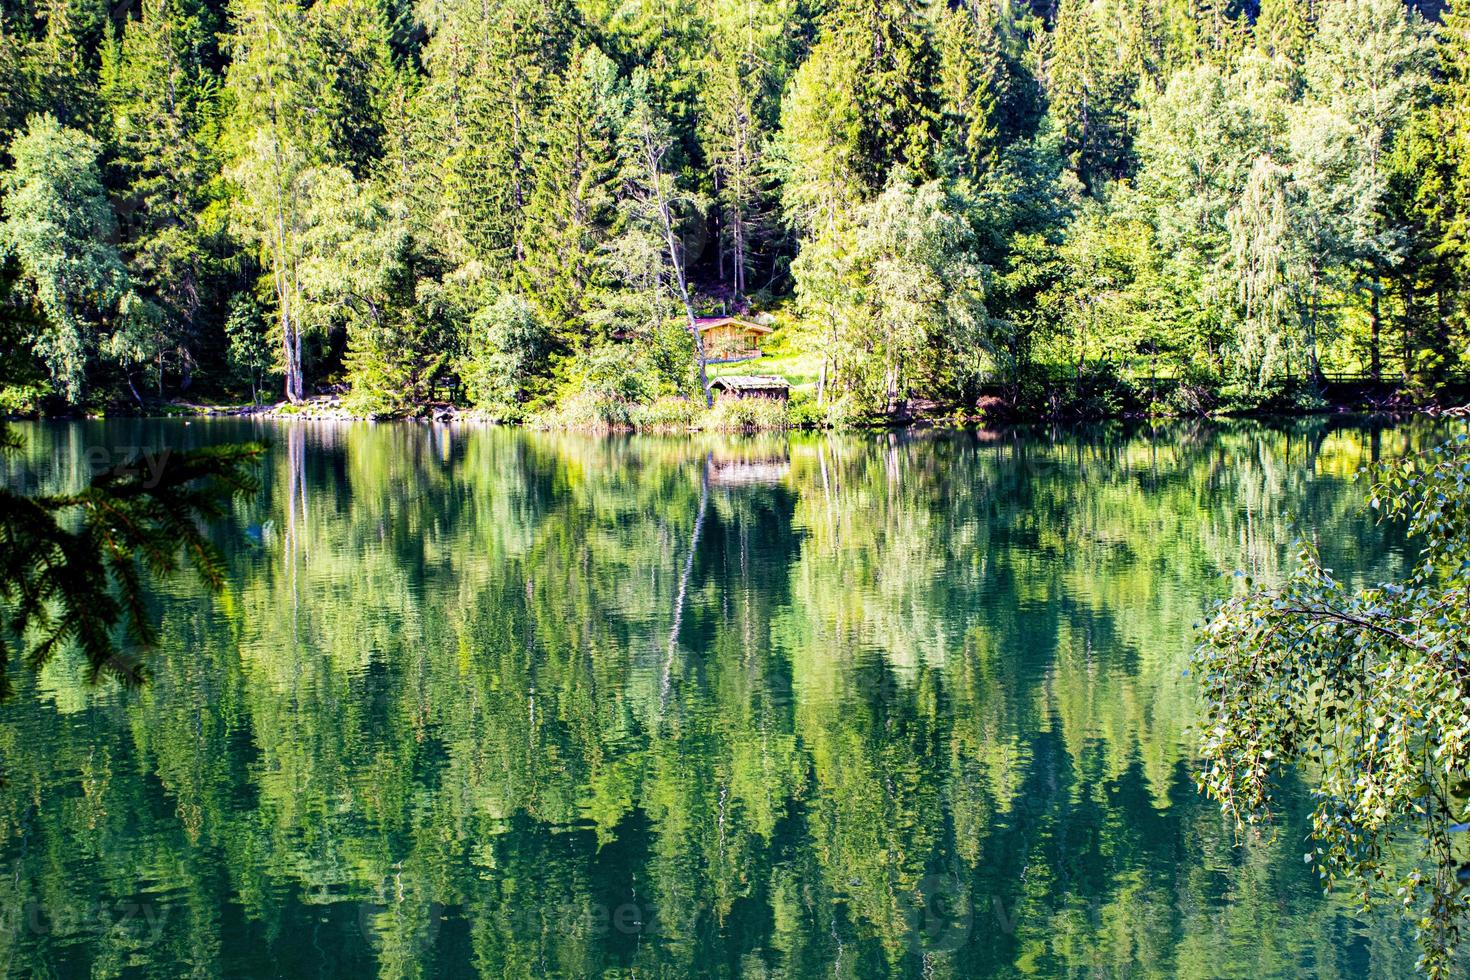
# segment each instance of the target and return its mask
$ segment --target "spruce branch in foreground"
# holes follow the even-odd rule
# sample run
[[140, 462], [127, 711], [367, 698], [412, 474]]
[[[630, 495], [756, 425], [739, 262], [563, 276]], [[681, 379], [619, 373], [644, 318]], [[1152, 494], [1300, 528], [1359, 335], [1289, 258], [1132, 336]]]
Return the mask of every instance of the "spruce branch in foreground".
[[[223, 516], [225, 503], [234, 495], [257, 488], [253, 467], [265, 446], [251, 443], [203, 448], [170, 454], [165, 465], [153, 473], [138, 460], [126, 462], [96, 476], [85, 489], [72, 494], [31, 497], [0, 487], [0, 687], [0, 700], [14, 691], [7, 672], [12, 657], [19, 653], [32, 668], [41, 668], [70, 643], [86, 656], [91, 681], [108, 674], [131, 686], [147, 677], [141, 664], [117, 644], [115, 629], [121, 624], [131, 645], [147, 649], [157, 638], [145, 606], [145, 575], [167, 576], [186, 564], [195, 568], [213, 591], [222, 587], [225, 570], [222, 556], [203, 530], [203, 522]], [[0, 422], [0, 452], [15, 452], [19, 439]]]

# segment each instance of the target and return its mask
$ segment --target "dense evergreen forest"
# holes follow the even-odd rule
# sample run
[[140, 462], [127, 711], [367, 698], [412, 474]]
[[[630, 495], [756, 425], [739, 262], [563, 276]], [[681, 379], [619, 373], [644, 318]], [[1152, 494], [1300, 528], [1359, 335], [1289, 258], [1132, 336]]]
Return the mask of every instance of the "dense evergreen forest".
[[635, 406], [697, 406], [706, 378], [694, 317], [736, 311], [767, 318], [800, 386], [794, 409], [827, 421], [873, 416], [920, 397], [960, 406], [997, 398], [1016, 411], [1104, 413], [1129, 396], [1175, 412], [1312, 402], [1324, 376], [1351, 372], [1427, 391], [1465, 369], [1470, 300], [1470, 0], [1416, 7], [1392, 0], [1064, 0], [1020, 6], [1007, 0], [675, 0], [622, 4], [601, 0], [6, 0], [0, 6], [1, 250], [0, 395], [4, 411], [86, 409], [171, 399], [303, 399], [331, 385], [356, 412], [390, 414], [430, 400], [444, 378], [460, 379], [459, 398], [495, 417], [627, 421]]

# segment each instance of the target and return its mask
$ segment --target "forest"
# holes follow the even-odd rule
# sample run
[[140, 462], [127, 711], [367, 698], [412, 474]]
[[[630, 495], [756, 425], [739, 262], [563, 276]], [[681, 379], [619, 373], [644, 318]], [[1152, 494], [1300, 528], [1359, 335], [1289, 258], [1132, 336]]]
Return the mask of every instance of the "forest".
[[173, 402], [301, 401], [331, 391], [358, 415], [409, 415], [448, 384], [454, 398], [492, 419], [632, 424], [699, 411], [710, 391], [695, 317], [736, 312], [767, 321], [795, 387], [790, 414], [820, 425], [892, 416], [916, 398], [948, 406], [998, 405], [1015, 414], [1107, 415], [1130, 403], [1159, 414], [1320, 405], [1324, 379], [1351, 375], [1431, 394], [1470, 365], [1470, 0], [1245, 0], [664, 0], [658, 3], [562, 0], [5, 0], [0, 7], [0, 412], [140, 410]]

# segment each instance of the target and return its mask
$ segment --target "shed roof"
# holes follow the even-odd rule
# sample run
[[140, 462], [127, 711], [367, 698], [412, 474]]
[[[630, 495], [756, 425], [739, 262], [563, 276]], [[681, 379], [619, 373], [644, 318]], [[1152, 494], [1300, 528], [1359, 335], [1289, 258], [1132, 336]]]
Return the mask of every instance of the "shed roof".
[[726, 375], [712, 379], [710, 383], [712, 388], [720, 388], [730, 391], [748, 391], [789, 389], [789, 383], [783, 378], [771, 376], [749, 375]]
[[772, 333], [774, 328], [737, 317], [731, 316], [719, 316], [717, 317], [701, 317], [695, 318], [695, 324], [698, 331], [703, 332], [713, 328], [728, 325], [733, 325], [745, 330], [765, 334]]

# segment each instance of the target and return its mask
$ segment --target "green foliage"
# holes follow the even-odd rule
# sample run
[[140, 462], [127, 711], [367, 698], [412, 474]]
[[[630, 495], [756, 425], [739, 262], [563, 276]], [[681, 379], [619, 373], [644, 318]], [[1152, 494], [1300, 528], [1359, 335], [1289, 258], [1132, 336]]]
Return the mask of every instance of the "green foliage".
[[241, 292], [231, 297], [229, 312], [225, 325], [225, 332], [228, 345], [228, 365], [247, 379], [250, 388], [252, 403], [259, 404], [263, 381], [275, 364], [275, 350], [269, 336], [259, 304], [251, 294]]
[[88, 361], [129, 288], [128, 274], [113, 243], [117, 221], [105, 195], [97, 162], [100, 145], [84, 133], [61, 126], [53, 116], [36, 116], [7, 148], [14, 164], [0, 176], [0, 194], [4, 194], [4, 221], [0, 225], [0, 251], [18, 260], [23, 283], [47, 319], [29, 339], [39, 357], [46, 362], [59, 389], [71, 403], [83, 396]]
[[609, 343], [593, 347], [577, 357], [567, 369], [568, 379], [553, 411], [543, 413], [532, 421], [542, 426], [576, 429], [598, 429], [631, 427], [635, 425], [641, 405], [657, 395], [656, 381], [649, 376], [646, 366], [630, 355], [626, 345]]
[[981, 375], [991, 351], [990, 321], [983, 306], [988, 269], [980, 262], [962, 188], [952, 189], [937, 181], [914, 187], [899, 174], [883, 194], [854, 212], [850, 220], [808, 246], [793, 266], [800, 301], [811, 316], [830, 325], [825, 351], [831, 367], [827, 383], [850, 394], [865, 411], [890, 411], [916, 391], [961, 391]]
[[710, 413], [699, 403], [687, 397], [675, 395], [662, 395], [645, 405], [638, 406], [631, 417], [632, 425], [641, 431], [662, 432], [687, 432], [699, 427]]
[[[1470, 860], [1462, 839], [1470, 819], [1470, 726], [1462, 664], [1470, 655], [1470, 440], [1462, 434], [1450, 443], [1379, 468], [1370, 503], [1383, 519], [1403, 522], [1422, 550], [1400, 580], [1364, 588], [1335, 578], [1310, 541], [1300, 546], [1297, 566], [1282, 587], [1250, 591], [1221, 605], [1206, 629], [1195, 660], [1206, 692], [1200, 785], [1240, 821], [1255, 820], [1268, 812], [1285, 767], [1304, 763], [1314, 775], [1313, 844], [1305, 859], [1315, 864], [1325, 887], [1348, 884], [1365, 905], [1389, 889], [1416, 923], [1424, 949], [1422, 964], [1433, 976], [1447, 975], [1463, 917], [1470, 911]], [[1396, 843], [1413, 834], [1419, 841], [1425, 866], [1394, 879]]]
[[791, 425], [786, 402], [777, 399], [721, 397], [717, 399], [713, 407], [701, 421], [703, 427], [711, 431], [748, 432], [782, 430]]
[[612, 274], [604, 247], [616, 230], [619, 165], [619, 134], [627, 109], [628, 91], [614, 63], [597, 47], [575, 49], [565, 75], [555, 81], [542, 124], [544, 145], [534, 161], [534, 174], [526, 213], [525, 254], [517, 269], [517, 282], [551, 328], [558, 346], [566, 350], [576, 346], [588, 328], [585, 318], [598, 303], [598, 294], [609, 288]]
[[857, 177], [871, 190], [881, 190], [894, 167], [901, 167], [921, 178], [934, 175], [933, 153], [939, 127], [939, 102], [936, 84], [939, 63], [923, 5], [915, 0], [837, 0], [826, 10], [822, 44], [833, 45], [855, 77], [852, 91], [858, 124], [853, 136], [851, 164]]
[[1129, 22], [1135, 9], [1127, 4], [1101, 4], [1086, 0], [1062, 0], [1049, 41], [1046, 82], [1051, 114], [1061, 138], [1061, 148], [1074, 172], [1087, 188], [1097, 190], [1109, 179], [1123, 176], [1130, 171], [1130, 123], [1135, 90], [1146, 74], [1145, 54], [1140, 43], [1137, 25]]
[[552, 333], [527, 300], [513, 293], [505, 293], [472, 322], [468, 353], [458, 370], [471, 403], [483, 412], [500, 419], [517, 419], [533, 393], [532, 389], [541, 374], [550, 351]]
[[205, 16], [178, 0], [150, 0], [142, 5], [138, 19], [127, 21], [119, 41], [104, 48], [101, 95], [109, 108], [115, 148], [114, 165], [125, 174], [125, 248], [134, 285], [151, 297], [158, 309], [153, 346], [162, 387], [163, 356], [172, 356], [186, 379], [203, 341], [200, 316], [214, 280], [220, 272], [220, 240], [224, 232], [223, 189], [220, 178], [218, 82], [204, 62], [210, 43]]
[[811, 392], [799, 389], [792, 392], [787, 407], [788, 425], [793, 428], [804, 429], [816, 429], [828, 427], [831, 423], [828, 412], [817, 401]]

